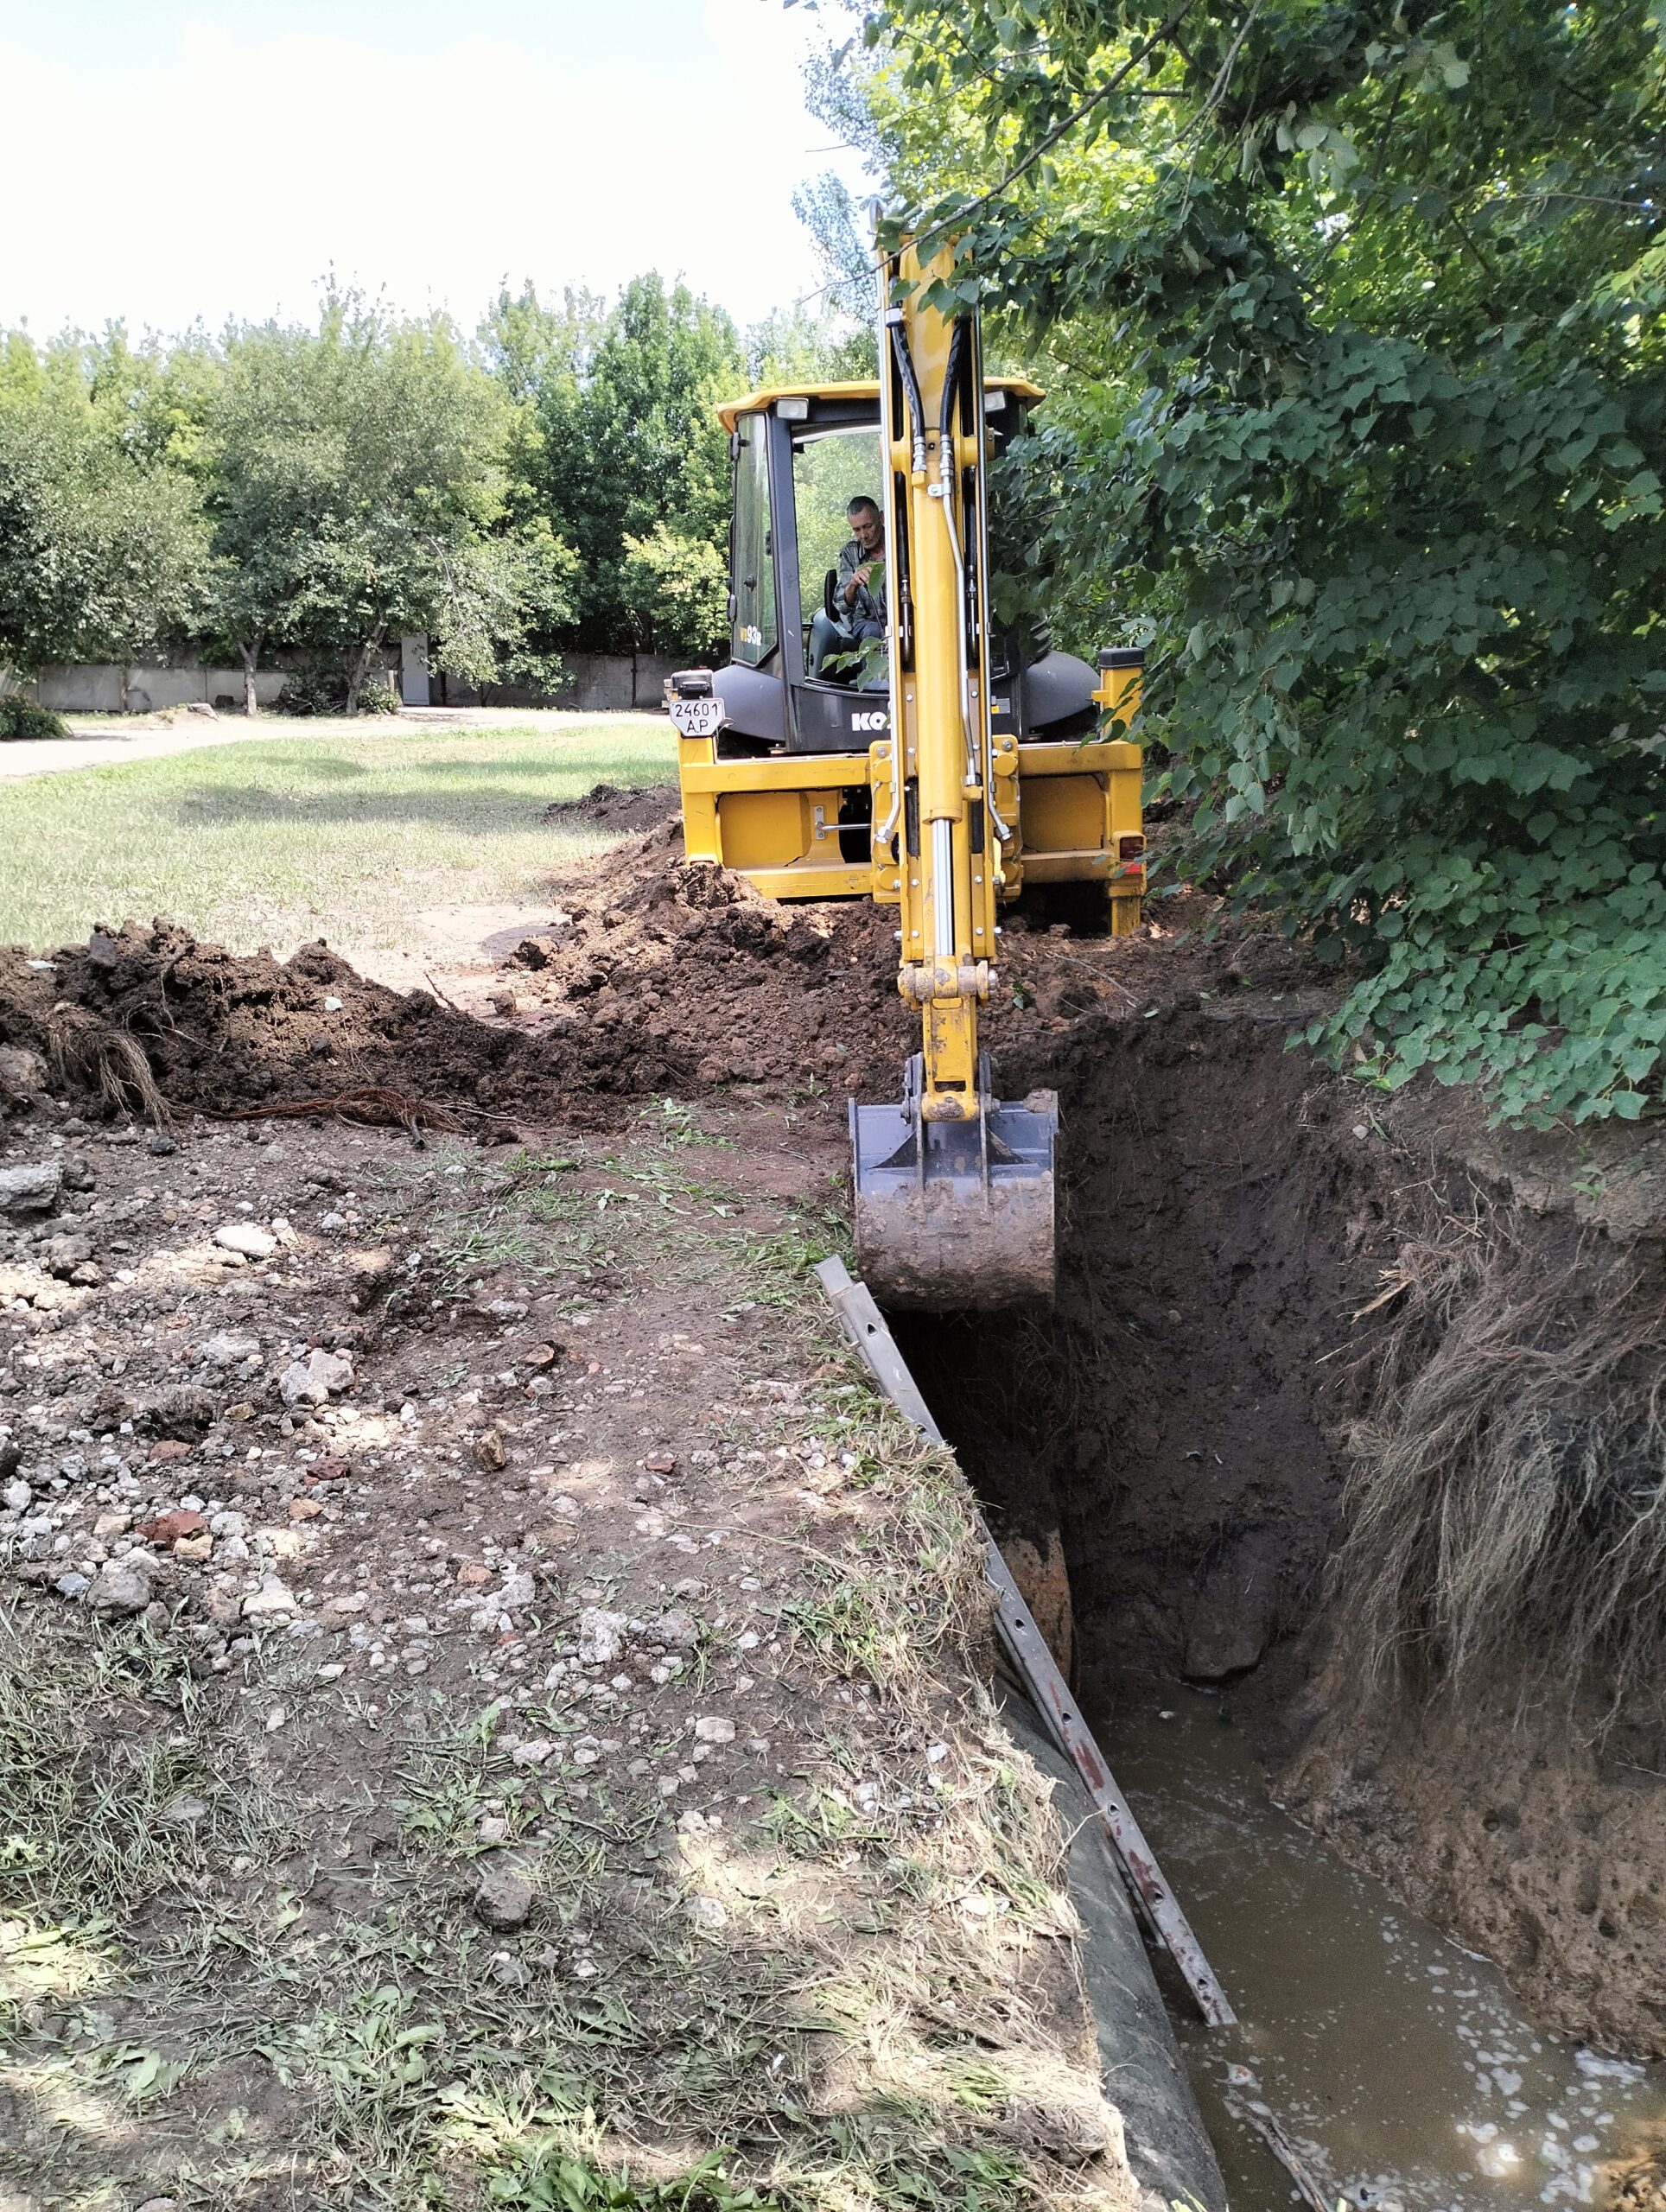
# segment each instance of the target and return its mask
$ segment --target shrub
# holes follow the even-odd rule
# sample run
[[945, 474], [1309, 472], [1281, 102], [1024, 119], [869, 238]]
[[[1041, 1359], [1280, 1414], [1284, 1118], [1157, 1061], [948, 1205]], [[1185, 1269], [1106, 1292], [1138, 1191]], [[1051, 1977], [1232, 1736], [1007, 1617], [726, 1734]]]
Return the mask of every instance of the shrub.
[[372, 675], [365, 683], [359, 696], [358, 712], [362, 715], [384, 715], [398, 714], [402, 703], [391, 677]]
[[277, 703], [278, 712], [300, 716], [340, 715], [345, 711], [347, 687], [345, 677], [338, 671], [327, 669], [291, 671], [285, 681]]
[[0, 698], [0, 741], [60, 738], [69, 735], [68, 727], [60, 715], [32, 701], [20, 697]]

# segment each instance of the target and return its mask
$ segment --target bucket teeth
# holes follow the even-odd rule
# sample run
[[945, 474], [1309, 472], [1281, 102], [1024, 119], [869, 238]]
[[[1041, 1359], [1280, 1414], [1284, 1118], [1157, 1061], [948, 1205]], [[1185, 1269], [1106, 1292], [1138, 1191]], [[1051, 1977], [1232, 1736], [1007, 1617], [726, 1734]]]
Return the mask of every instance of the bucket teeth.
[[1054, 1155], [1058, 1123], [1057, 1094], [1039, 1090], [1020, 1103], [986, 1100], [978, 1120], [926, 1122], [918, 1113], [918, 1075], [911, 1065], [908, 1089], [900, 1104], [850, 1105], [858, 1270], [882, 1306], [940, 1311], [995, 1308], [1052, 1300], [1056, 1277]]

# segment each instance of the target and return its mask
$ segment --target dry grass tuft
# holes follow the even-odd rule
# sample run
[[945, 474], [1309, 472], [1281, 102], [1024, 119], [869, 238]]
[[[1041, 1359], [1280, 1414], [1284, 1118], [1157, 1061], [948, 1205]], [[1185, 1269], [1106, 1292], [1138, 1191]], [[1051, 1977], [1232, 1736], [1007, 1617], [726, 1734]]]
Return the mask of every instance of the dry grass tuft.
[[1601, 1728], [1638, 1694], [1659, 1694], [1666, 1652], [1666, 1306], [1658, 1268], [1581, 1243], [1550, 1270], [1510, 1210], [1478, 1201], [1468, 1219], [1447, 1216], [1428, 1237], [1408, 1245], [1368, 1311], [1399, 1300], [1392, 1325], [1372, 1354], [1373, 1403], [1351, 1439], [1358, 1465], [1344, 1496], [1345, 1537], [1329, 1576], [1331, 1609], [1362, 1696], [1431, 1695], [1462, 1684], [1470, 1694], [1507, 1682], [1518, 1708], [1533, 1698], [1596, 1714]]

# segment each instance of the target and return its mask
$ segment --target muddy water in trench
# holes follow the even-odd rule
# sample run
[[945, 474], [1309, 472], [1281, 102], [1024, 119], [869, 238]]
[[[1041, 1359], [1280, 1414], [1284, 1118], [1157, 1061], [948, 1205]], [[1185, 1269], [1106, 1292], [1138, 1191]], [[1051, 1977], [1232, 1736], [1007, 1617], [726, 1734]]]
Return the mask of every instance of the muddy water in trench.
[[1451, 1944], [1271, 1805], [1247, 1739], [1223, 1719], [1219, 1697], [1142, 1676], [1096, 1700], [1087, 1715], [1244, 2024], [1223, 2035], [1194, 2024], [1180, 1999], [1173, 2010], [1205, 2119], [1221, 2158], [1234, 2212], [1287, 2212], [1294, 2184], [1253, 2129], [1257, 2103], [1276, 2113], [1331, 2201], [1396, 2212], [1528, 2212], [1528, 2207], [1606, 2204], [1602, 2168], [1666, 2120], [1666, 2068], [1647, 2069], [1563, 2045], [1533, 2028], [1491, 1966]]

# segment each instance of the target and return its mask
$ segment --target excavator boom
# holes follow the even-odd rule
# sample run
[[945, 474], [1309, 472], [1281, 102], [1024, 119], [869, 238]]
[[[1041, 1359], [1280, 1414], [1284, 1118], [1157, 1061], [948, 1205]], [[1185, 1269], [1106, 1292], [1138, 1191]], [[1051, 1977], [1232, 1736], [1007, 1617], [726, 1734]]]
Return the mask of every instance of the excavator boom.
[[984, 390], [976, 317], [925, 305], [932, 281], [952, 276], [948, 245], [925, 264], [912, 245], [883, 263], [879, 309], [881, 436], [887, 531], [892, 735], [874, 753], [888, 780], [875, 791], [874, 864], [893, 864], [900, 911], [899, 991], [920, 1016], [921, 1049], [909, 1064], [899, 1103], [851, 1107], [857, 1254], [861, 1270], [881, 1303], [933, 1308], [994, 1306], [1052, 1298], [1055, 1276], [1054, 1164], [1057, 1098], [1043, 1091], [1021, 1103], [998, 1103], [978, 1036], [978, 1010], [994, 983], [1004, 849], [1014, 837], [1016, 746], [995, 739], [989, 689]]

